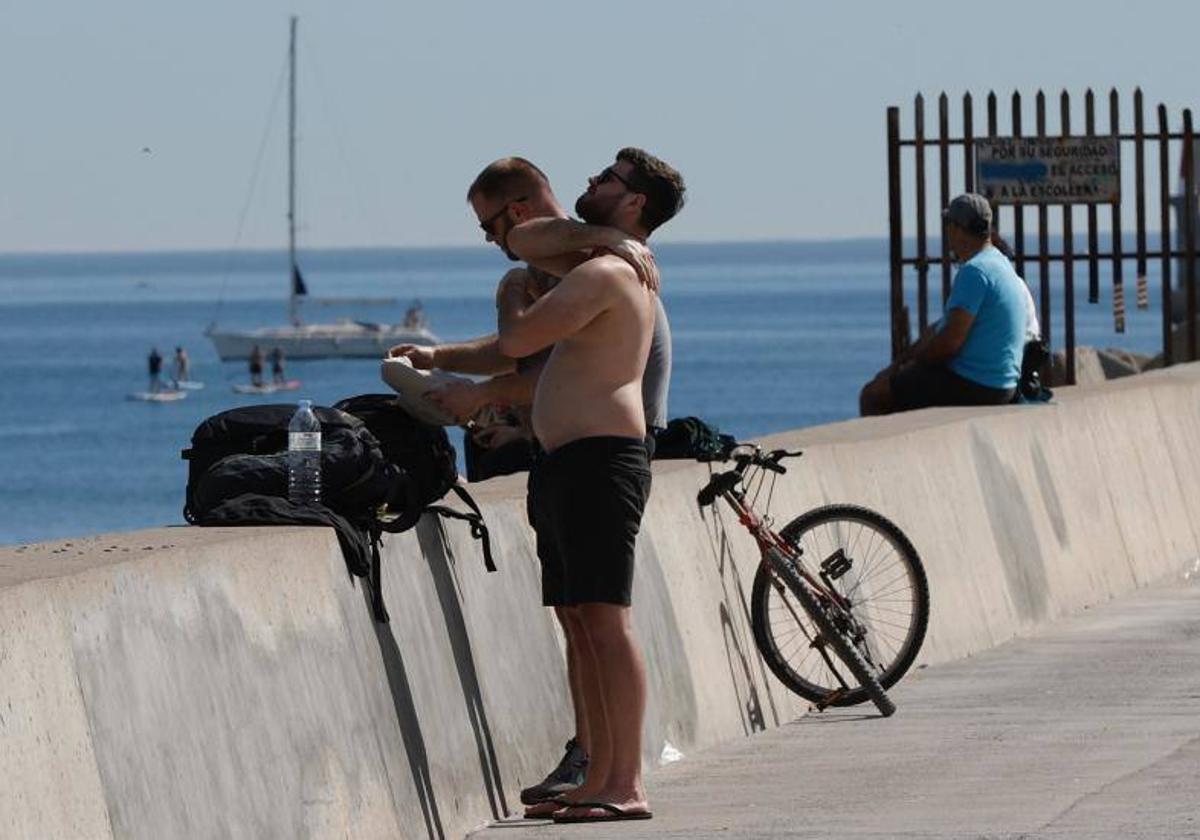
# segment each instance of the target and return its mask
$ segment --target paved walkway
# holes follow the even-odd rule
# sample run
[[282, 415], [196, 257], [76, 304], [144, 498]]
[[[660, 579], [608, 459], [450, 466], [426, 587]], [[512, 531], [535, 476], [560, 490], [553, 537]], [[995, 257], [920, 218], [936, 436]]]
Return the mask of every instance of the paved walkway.
[[503, 823], [472, 833], [474, 840], [573, 838], [980, 838], [1012, 840], [1030, 838], [1200, 838], [1200, 581], [1173, 587], [1150, 590], [1084, 612], [1036, 638], [1017, 640], [971, 659], [914, 672], [891, 693], [900, 710], [888, 721], [865, 713], [865, 708], [811, 715], [779, 729], [699, 753], [653, 773], [647, 781], [655, 818], [651, 821], [564, 827], [545, 822]]

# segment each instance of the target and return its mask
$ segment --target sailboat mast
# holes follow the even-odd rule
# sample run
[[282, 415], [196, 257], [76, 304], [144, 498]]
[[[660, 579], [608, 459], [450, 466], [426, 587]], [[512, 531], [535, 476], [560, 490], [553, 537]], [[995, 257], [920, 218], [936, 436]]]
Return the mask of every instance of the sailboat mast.
[[298, 326], [300, 322], [299, 317], [295, 278], [297, 270], [295, 239], [295, 171], [296, 145], [295, 131], [296, 115], [296, 45], [297, 17], [293, 15], [290, 19], [289, 73], [288, 166], [288, 238], [289, 260], [288, 280], [289, 292], [289, 315], [292, 324]]

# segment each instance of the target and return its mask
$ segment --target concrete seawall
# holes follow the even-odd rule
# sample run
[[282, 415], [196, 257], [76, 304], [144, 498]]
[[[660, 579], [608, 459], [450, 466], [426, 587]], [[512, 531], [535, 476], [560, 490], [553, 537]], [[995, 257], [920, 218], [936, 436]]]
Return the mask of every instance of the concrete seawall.
[[[571, 730], [561, 640], [539, 598], [539, 572], [524, 514], [523, 477], [490, 482], [477, 493], [491, 528], [499, 573], [486, 574], [477, 547], [460, 523], [426, 519], [412, 532], [387, 538], [383, 567], [391, 625], [375, 625], [358, 581], [348, 576], [332, 532], [311, 528], [168, 528], [0, 550], [0, 836], [5, 838], [456, 837], [487, 820], [520, 810], [516, 795], [556, 761]], [[823, 502], [846, 501], [873, 507], [899, 524], [920, 551], [930, 578], [933, 616], [920, 662], [931, 664], [965, 656], [1186, 568], [1200, 555], [1200, 365], [1189, 365], [1087, 388], [1061, 389], [1056, 404], [987, 410], [945, 409], [796, 431], [768, 439], [807, 452], [776, 487], [772, 508], [780, 522]], [[656, 764], [666, 745], [683, 752], [784, 723], [805, 709], [770, 676], [756, 653], [749, 626], [748, 596], [757, 558], [753, 543], [725, 514], [700, 516], [694, 500], [708, 468], [692, 463], [659, 463], [639, 548], [634, 615], [651, 674], [645, 760]]]

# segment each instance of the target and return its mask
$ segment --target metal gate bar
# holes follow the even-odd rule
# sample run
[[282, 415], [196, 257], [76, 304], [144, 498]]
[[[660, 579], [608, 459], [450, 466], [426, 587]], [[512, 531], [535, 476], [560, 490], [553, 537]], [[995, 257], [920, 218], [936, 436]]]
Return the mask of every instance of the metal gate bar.
[[[1149, 260], [1160, 261], [1163, 359], [1169, 365], [1179, 360], [1173, 342], [1174, 325], [1173, 262], [1177, 260], [1186, 298], [1186, 358], [1197, 359], [1197, 193], [1192, 116], [1190, 109], [1183, 110], [1182, 130], [1171, 131], [1165, 105], [1157, 105], [1157, 131], [1146, 132], [1144, 96], [1140, 88], [1133, 90], [1133, 133], [1121, 133], [1119, 96], [1114, 88], [1108, 95], [1108, 133], [1096, 135], [1095, 95], [1090, 88], [1084, 93], [1084, 137], [1114, 139], [1121, 145], [1132, 144], [1134, 157], [1133, 186], [1136, 243], [1132, 252], [1125, 250], [1120, 199], [1110, 202], [1111, 239], [1108, 248], [1100, 250], [1097, 203], [1086, 203], [1087, 251], [1075, 251], [1075, 205], [1062, 203], [1062, 248], [1050, 250], [1047, 204], [1037, 204], [1037, 243], [1034, 253], [1026, 251], [1025, 204], [1013, 202], [1011, 243], [1017, 272], [1025, 278], [1029, 259], [1038, 262], [1039, 304], [1043, 337], [1052, 345], [1061, 325], [1067, 382], [1075, 382], [1075, 262], [1088, 262], [1088, 302], [1099, 302], [1099, 269], [1102, 262], [1111, 265], [1115, 332], [1124, 332], [1124, 267], [1127, 259], [1135, 263], [1139, 305], [1144, 305]], [[926, 155], [929, 145], [936, 145], [939, 207], [948, 205], [952, 192], [950, 149], [958, 145], [963, 149], [962, 190], [975, 190], [976, 140], [972, 94], [964, 93], [961, 135], [950, 136], [949, 99], [943, 91], [938, 97], [937, 137], [926, 135], [924, 95], [914, 96], [913, 137], [901, 137], [900, 108], [892, 107], [887, 110], [892, 329], [893, 358], [907, 346], [909, 325], [904, 290], [905, 267], [915, 267], [917, 275], [917, 329], [923, 332], [933, 318], [929, 305], [929, 270], [934, 257], [941, 263], [943, 309], [950, 292], [952, 271], [944, 221], [941, 225], [940, 256], [929, 253]], [[912, 147], [915, 155], [915, 254], [906, 254], [903, 236], [902, 149]], [[1153, 144], [1158, 155], [1159, 235], [1156, 249], [1148, 241], [1146, 194], [1146, 145]], [[1062, 264], [1063, 290], [1061, 324], [1055, 324], [1050, 265]], [[986, 100], [986, 139], [1000, 138], [997, 96], [989, 91]], [[1183, 196], [1172, 200], [1170, 163], [1173, 144], [1180, 150]], [[1045, 93], [1038, 90], [1035, 99], [1035, 137], [1048, 140]], [[1059, 97], [1060, 125], [1056, 136], [1071, 138], [1071, 98], [1065, 90]], [[1022, 95], [1014, 90], [1011, 98], [1010, 137], [1022, 138]], [[1171, 216], [1174, 203], [1180, 202], [1179, 242], [1173, 242]], [[1001, 220], [999, 207], [994, 215], [999, 229]]]

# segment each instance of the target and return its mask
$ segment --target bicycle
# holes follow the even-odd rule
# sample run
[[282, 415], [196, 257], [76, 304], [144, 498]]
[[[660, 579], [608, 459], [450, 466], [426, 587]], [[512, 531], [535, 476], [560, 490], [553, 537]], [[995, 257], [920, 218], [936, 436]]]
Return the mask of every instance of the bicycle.
[[857, 704], [870, 698], [885, 718], [896, 710], [886, 691], [908, 671], [923, 643], [928, 623], [929, 600], [927, 579], [918, 554], [906, 535], [887, 518], [867, 508], [846, 504], [825, 505], [801, 514], [776, 532], [769, 514], [760, 515], [754, 508], [769, 473], [772, 479], [764, 511], [769, 511], [776, 478], [787, 471], [780, 461], [803, 454], [799, 451], [777, 450], [766, 452], [753, 444], [740, 444], [702, 461], [734, 461], [733, 469], [714, 473], [696, 498], [702, 511], [722, 498], [757, 542], [762, 557], [752, 588], [752, 626], [757, 647], [772, 672], [793, 692], [813, 702], [816, 709]]

